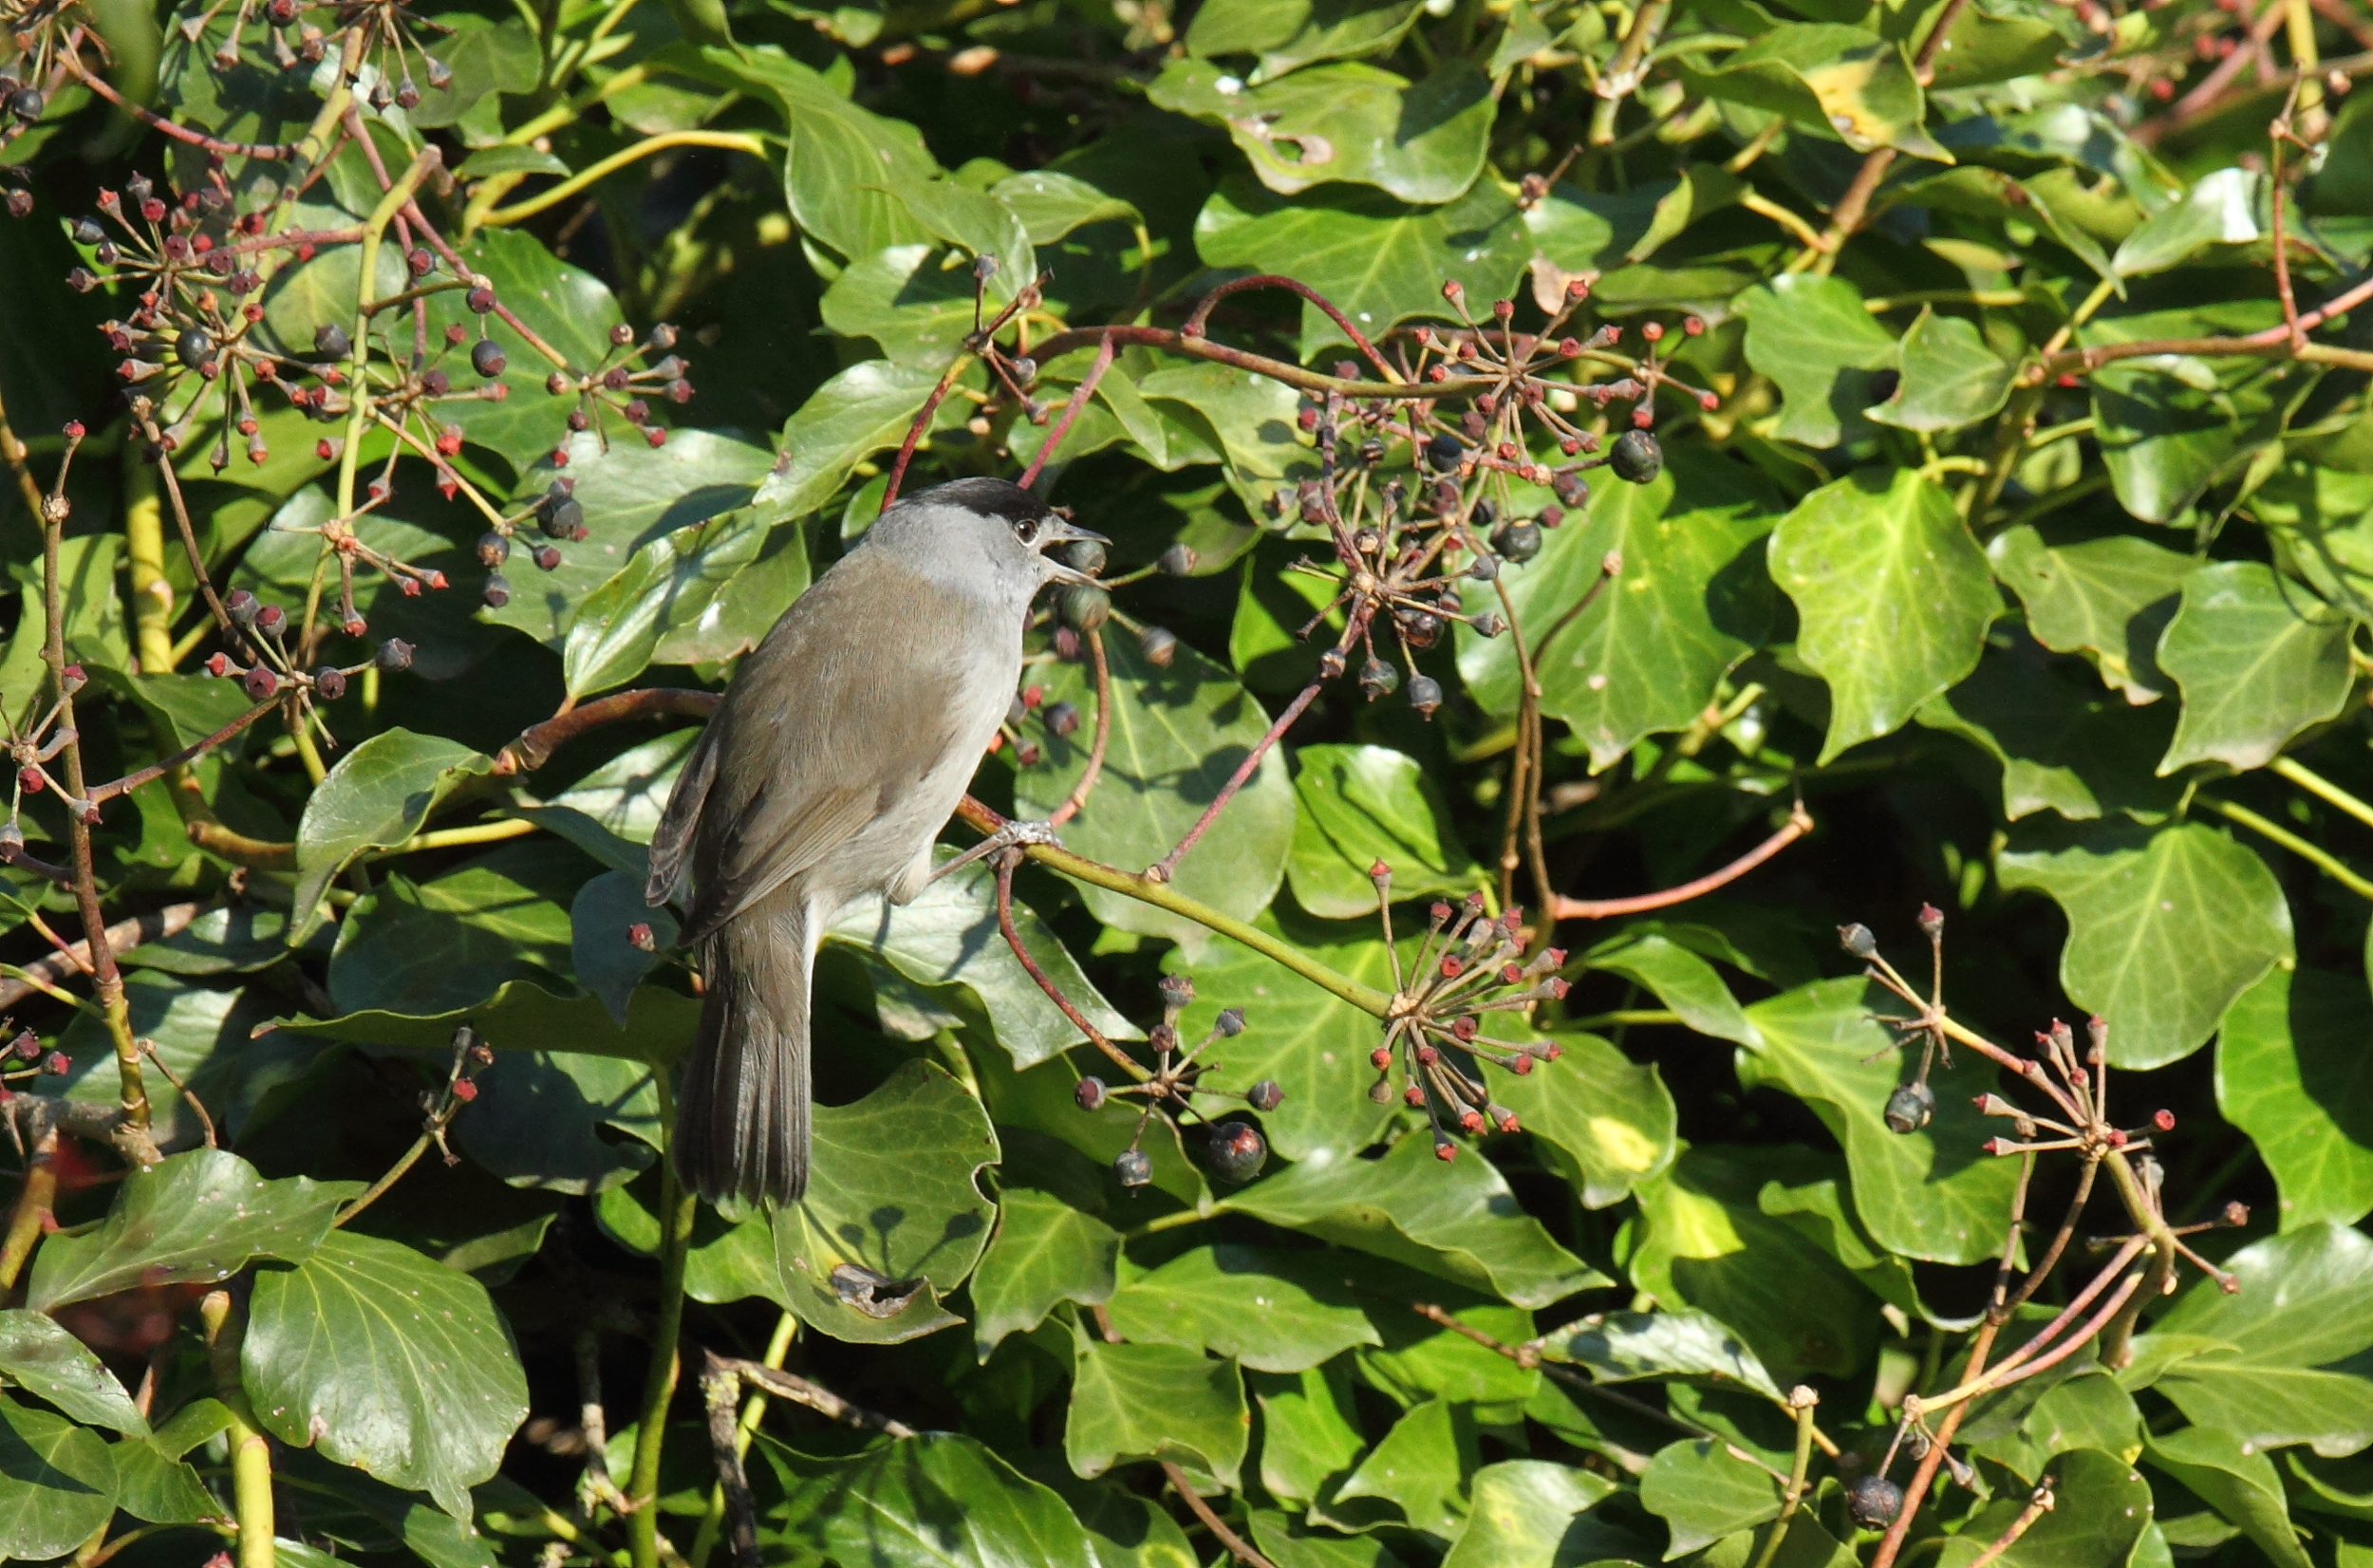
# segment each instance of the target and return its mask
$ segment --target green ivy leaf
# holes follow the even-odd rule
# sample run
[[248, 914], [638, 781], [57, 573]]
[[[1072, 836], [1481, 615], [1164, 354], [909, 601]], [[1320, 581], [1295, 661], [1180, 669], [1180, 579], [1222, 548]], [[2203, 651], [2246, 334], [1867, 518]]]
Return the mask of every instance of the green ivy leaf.
[[2214, 171], [2196, 181], [2181, 200], [2163, 206], [2123, 240], [2113, 258], [2113, 268], [2121, 278], [2166, 271], [2191, 260], [2200, 251], [2211, 246], [2251, 244], [2262, 237], [2258, 215], [2268, 203], [2268, 183], [2264, 173], [2234, 167]]
[[[844, 338], [869, 338], [891, 364], [927, 373], [932, 380], [961, 352], [973, 326], [975, 289], [970, 263], [958, 252], [937, 242], [888, 247], [852, 261], [825, 292], [820, 308], [825, 326]], [[919, 391], [906, 410], [909, 420], [922, 401]]]
[[1764, 1041], [1716, 970], [1704, 958], [1652, 927], [1629, 928], [1604, 940], [1581, 956], [1587, 968], [1618, 974], [1648, 990], [1697, 1033], [1750, 1047], [1760, 1047]]
[[2373, 1239], [2342, 1225], [2321, 1222], [2252, 1244], [2225, 1261], [2242, 1288], [2230, 1296], [2210, 1281], [2196, 1281], [2155, 1326], [2154, 1335], [2198, 1336], [2226, 1345], [2175, 1361], [2152, 1384], [2200, 1427], [2213, 1428], [2251, 1452], [2291, 1444], [2308, 1444], [2327, 1458], [2353, 1453], [2373, 1443], [2373, 1381], [2360, 1375], [2352, 1362], [2373, 1347]]
[[2070, 820], [2092, 820], [2121, 812], [2146, 821], [2163, 820], [2181, 801], [2182, 784], [2158, 775], [2154, 768], [2174, 730], [2175, 716], [2166, 706], [2140, 710], [2088, 681], [2081, 690], [2045, 659], [2017, 655], [2032, 647], [1983, 657], [1974, 672], [1949, 692], [1932, 699], [1914, 714], [1918, 724], [1969, 739], [2000, 766], [2003, 814], [2010, 822], [2048, 809]]
[[2355, 675], [2351, 658], [2352, 621], [2320, 605], [2261, 563], [2236, 561], [2200, 567], [2183, 580], [2180, 607], [2159, 640], [2158, 662], [2183, 690], [2182, 719], [2158, 770], [2164, 775], [2198, 760], [2218, 760], [2240, 772], [2266, 766], [2300, 731], [2336, 717], [2347, 701]]
[[329, 970], [329, 998], [346, 1013], [368, 1009], [444, 1011], [475, 1007], [512, 980], [541, 980], [548, 990], [567, 993], [571, 970], [571, 923], [563, 900], [591, 868], [573, 846], [543, 837], [504, 847], [420, 884], [393, 871], [346, 913]]
[[1606, 1040], [1592, 1035], [1567, 1033], [1556, 1036], [1564, 1054], [1557, 1063], [1494, 1086], [1500, 1100], [1518, 1114], [1544, 1166], [1565, 1178], [1588, 1208], [1605, 1208], [1627, 1197], [1636, 1184], [1664, 1170], [1674, 1157], [1677, 1112], [1669, 1090], [1654, 1067], [1635, 1064]]
[[267, 1181], [246, 1161], [223, 1149], [193, 1149], [126, 1175], [106, 1216], [95, 1228], [48, 1240], [37, 1253], [25, 1304], [38, 1313], [142, 1285], [219, 1282], [259, 1257], [300, 1263], [322, 1242], [340, 1205], [363, 1190], [363, 1183], [322, 1183], [300, 1177]]
[[[2055, 1503], [1995, 1559], [2015, 1568], [2086, 1568], [2104, 1563], [2124, 1563], [2153, 1517], [2152, 1487], [2125, 1459], [2094, 1448], [2081, 1447], [2056, 1455], [2047, 1467]], [[1971, 1519], [1962, 1532], [1947, 1540], [1938, 1561], [1945, 1568], [1969, 1568], [1988, 1543], [2006, 1533], [2027, 1504], [2027, 1499], [2014, 1495], [1998, 1498]]]
[[752, 507], [729, 511], [654, 538], [637, 548], [624, 568], [585, 597], [569, 622], [562, 650], [564, 678], [570, 697], [581, 698], [633, 681], [653, 660], [663, 642], [695, 629], [718, 608], [731, 583], [757, 561], [780, 515], [775, 511]]
[[[2210, 362], [2187, 354], [2122, 360], [2104, 364], [2089, 378], [2102, 453], [2119, 501], [2133, 516], [2149, 523], [2175, 523], [2220, 476], [2237, 467], [2280, 431], [2284, 409], [2306, 393], [2313, 378], [2290, 373], [2278, 363], [2256, 360]], [[2077, 334], [2080, 346], [2090, 348], [2136, 341], [2244, 335], [2279, 324], [2278, 307], [2272, 299], [2226, 297], [2213, 303], [2168, 309], [2099, 314]], [[2214, 289], [2203, 279], [2201, 289], [2214, 299]]]
[[837, 1339], [876, 1344], [898, 1342], [960, 1322], [940, 1301], [969, 1275], [986, 1244], [995, 1206], [979, 1191], [977, 1173], [1000, 1157], [998, 1140], [981, 1103], [937, 1065], [910, 1059], [880, 1087], [851, 1106], [813, 1108], [813, 1173], [805, 1198], [772, 1216], [780, 1300], [811, 1326]]
[[761, 1539], [846, 1561], [889, 1568], [1001, 1568], [1023, 1563], [1085, 1563], [1096, 1560], [1096, 1549], [1058, 1493], [1016, 1472], [998, 1453], [970, 1436], [927, 1432], [897, 1440], [841, 1460], [816, 1460], [794, 1452], [759, 1433], [760, 1450], [782, 1477], [784, 1502], [765, 1519]]
[[2373, 1053], [2365, 1050], [2364, 1021], [2370, 1010], [2364, 978], [2277, 966], [2235, 1000], [2223, 1019], [2217, 1044], [2215, 1081], [2219, 1111], [2251, 1136], [2276, 1183], [2283, 1231], [2324, 1222], [2350, 1225], [2373, 1210]]
[[145, 1437], [149, 1427], [117, 1377], [84, 1344], [43, 1313], [15, 1308], [0, 1310], [0, 1372], [11, 1383], [43, 1399], [81, 1424]]
[[[1769, 631], [1776, 602], [1756, 545], [1777, 522], [1780, 506], [1771, 490], [1736, 464], [1706, 462], [1669, 466], [1648, 485], [1600, 485], [1582, 512], [1544, 533], [1542, 554], [1521, 567], [1503, 568], [1502, 580], [1521, 624], [1542, 633], [1588, 592], [1610, 557], [1620, 560], [1620, 572], [1548, 644], [1534, 652], [1543, 714], [1563, 720], [1587, 746], [1594, 773], [1611, 767], [1647, 735], [1685, 729], [1699, 717], [1720, 681]], [[1462, 625], [1458, 633], [1460, 673], [1470, 694], [1494, 714], [1512, 715], [1518, 708], [1520, 669], [1511, 639], [1483, 639]], [[1498, 608], [1498, 594], [1486, 584], [1465, 589], [1465, 607], [1472, 613]]]
[[1434, 1397], [1407, 1410], [1337, 1488], [1326, 1507], [1331, 1514], [1344, 1514], [1343, 1503], [1359, 1499], [1375, 1499], [1397, 1507], [1410, 1529], [1445, 1540], [1460, 1534], [1470, 1506], [1466, 1493], [1479, 1464], [1475, 1413], [1470, 1406]]
[[1879, 423], [1930, 434], [1957, 429], [1992, 417], [2007, 401], [2015, 368], [1990, 348], [1975, 325], [1963, 318], [1938, 316], [1925, 306], [1901, 342], [1900, 381], [1893, 397], [1867, 411], [1867, 417]]
[[1367, 1445], [1358, 1424], [1349, 1360], [1331, 1362], [1292, 1376], [1254, 1372], [1246, 1379], [1261, 1411], [1261, 1480], [1263, 1489], [1281, 1502], [1307, 1504], [1330, 1490], [1334, 1483], [1348, 1474]]
[[1289, 1254], [1224, 1244], [1193, 1249], [1128, 1282], [1111, 1296], [1108, 1311], [1124, 1339], [1208, 1351], [1262, 1372], [1303, 1372], [1356, 1345], [1383, 1343], [1337, 1268], [1327, 1268], [1323, 1255]]
[[639, 987], [629, 1000], [626, 1026], [614, 1027], [603, 1003], [592, 996], [561, 997], [529, 980], [512, 980], [501, 985], [479, 1004], [424, 1016], [370, 1008], [322, 1020], [299, 1019], [281, 1022], [281, 1030], [357, 1043], [437, 1051], [448, 1050], [455, 1027], [469, 1022], [497, 1050], [591, 1052], [646, 1061], [673, 1061], [690, 1043], [700, 1012], [697, 1000], [661, 987]]
[[1480, 1157], [1439, 1162], [1428, 1136], [1403, 1136], [1379, 1162], [1340, 1155], [1311, 1159], [1231, 1195], [1221, 1206], [1399, 1262], [1526, 1307], [1542, 1307], [1603, 1281], [1601, 1277], [1553, 1241], [1539, 1222], [1520, 1211], [1498, 1170]]
[[2018, 597], [2027, 610], [2028, 630], [2041, 644], [2056, 652], [2082, 652], [2093, 661], [2103, 682], [2134, 703], [2149, 703], [2173, 687], [2157, 663], [2156, 648], [2184, 582], [2197, 564], [2193, 558], [2135, 536], [2122, 534], [2050, 547], [2031, 526], [2020, 525], [2006, 530], [1989, 543], [1988, 553], [1999, 580]]
[[1535, 1460], [1512, 1460], [1484, 1466], [1474, 1473], [1467, 1521], [1444, 1560], [1443, 1568], [1553, 1568], [1619, 1555], [1630, 1540], [1584, 1516], [1616, 1490], [1601, 1476], [1579, 1468]]
[[1010, 1185], [1001, 1194], [997, 1230], [981, 1258], [970, 1288], [976, 1312], [976, 1343], [982, 1361], [1007, 1335], [1036, 1329], [1058, 1303], [1100, 1304], [1113, 1297], [1119, 1235], [1094, 1216], [1082, 1212], [1048, 1192]]
[[1751, 366], [1773, 381], [1784, 396], [1777, 438], [1822, 449], [1873, 434], [1862, 411], [1874, 401], [1873, 377], [1878, 370], [1897, 364], [1897, 342], [1865, 308], [1860, 291], [1841, 279], [1806, 272], [1784, 273], [1742, 294], [1733, 308], [1748, 322], [1746, 351]]
[[1489, 79], [1470, 61], [1454, 55], [1417, 84], [1376, 67], [1350, 63], [1320, 65], [1252, 86], [1207, 62], [1191, 58], [1169, 63], [1147, 90], [1155, 106], [1224, 127], [1264, 186], [1289, 196], [1328, 181], [1373, 186], [1403, 201], [1421, 204], [1448, 203], [1466, 192], [1481, 173], [1495, 112]]
[[1798, 653], [1829, 685], [1832, 711], [1819, 760], [1823, 764], [1859, 742], [1893, 733], [1925, 701], [1963, 680], [1978, 664], [1986, 631], [2002, 607], [1986, 559], [1943, 488], [1910, 469], [1859, 473], [1817, 490], [1779, 523], [1770, 539], [1771, 576], [1797, 605], [1801, 620]]
[[1586, 1367], [1595, 1382], [1617, 1382], [1666, 1376], [1725, 1378], [1779, 1402], [1782, 1392], [1752, 1350], [1717, 1319], [1704, 1312], [1596, 1313], [1542, 1337], [1538, 1347], [1543, 1358]]
[[276, 1437], [406, 1489], [426, 1490], [452, 1517], [467, 1521], [475, 1514], [467, 1488], [495, 1474], [512, 1435], [529, 1412], [525, 1377], [507, 1328], [480, 1283], [396, 1242], [339, 1231], [294, 1267], [259, 1269], [241, 1356], [242, 1376], [260, 1423]]
[[2149, 1070], [2179, 1059], [2204, 1044], [2234, 999], [2292, 952], [2292, 920], [2279, 886], [2260, 856], [2216, 831], [2193, 823], [2148, 831], [2105, 824], [2069, 833], [2027, 836], [1998, 854], [1996, 871], [2005, 889], [2032, 888], [2047, 893], [2068, 917], [2069, 934], [2060, 963], [2061, 983], [2072, 1002], [2108, 1021], [2110, 1060], [2117, 1066]]
[[1886, 145], [1914, 157], [1951, 162], [1951, 157], [1923, 129], [1925, 107], [1920, 88], [1898, 46], [1862, 28], [1822, 22], [1789, 22], [1768, 28], [1743, 48], [1711, 58], [1715, 63], [1698, 69], [1684, 65], [1678, 73], [1693, 93], [1782, 115], [1833, 134], [1859, 154]]
[[394, 727], [367, 738], [343, 756], [308, 798], [296, 833], [297, 888], [289, 942], [292, 947], [308, 935], [326, 887], [356, 856], [369, 849], [390, 848], [419, 831], [432, 807], [469, 780], [491, 774], [493, 759], [457, 741]]
[[[1226, 671], [1182, 643], [1167, 668], [1154, 666], [1126, 636], [1106, 638], [1113, 709], [1104, 772], [1087, 806], [1062, 831], [1067, 846], [1082, 855], [1134, 870], [1158, 862], [1180, 840], [1268, 728], [1267, 714]], [[1294, 793], [1281, 759], [1271, 753], [1225, 811], [1223, 826], [1179, 864], [1171, 883], [1177, 890], [1242, 920], [1265, 907], [1282, 881], [1294, 829]], [[1084, 661], [1051, 664], [1042, 682], [1047, 701], [1073, 700], [1083, 716], [1082, 727], [1068, 737], [1048, 737], [1039, 763], [1016, 769], [1017, 807], [1027, 815], [1044, 819], [1067, 797], [1086, 769], [1096, 701], [1092, 676]], [[1117, 893], [1087, 887], [1081, 891], [1090, 911], [1109, 926], [1199, 944], [1208, 937], [1203, 927]]]
[[206, 1488], [196, 1467], [164, 1454], [152, 1440], [130, 1436], [108, 1447], [120, 1485], [119, 1506], [138, 1520], [158, 1523], [199, 1523], [223, 1517], [224, 1508]]
[[[647, 1066], [624, 1057], [585, 1053], [505, 1051], [476, 1076], [480, 1093], [467, 1113], [456, 1119], [453, 1139], [473, 1161], [511, 1185], [574, 1194], [600, 1192], [650, 1167], [663, 1134], [654, 1076]], [[603, 1136], [605, 1130], [626, 1133], [620, 1140]]]
[[2278, 1568], [2310, 1568], [2311, 1561], [2292, 1526], [2281, 1479], [2268, 1455], [2243, 1447], [2233, 1434], [2214, 1428], [2195, 1426], [2146, 1439], [2146, 1460], [2209, 1503], [2218, 1515], [2240, 1528]]
[[1728, 1444], [1711, 1438], [1673, 1443], [1658, 1450], [1640, 1478], [1640, 1503], [1645, 1508], [1664, 1519], [1672, 1535], [1667, 1556], [1682, 1555], [1777, 1518], [1782, 1503], [1779, 1484], [1764, 1469], [1736, 1455]]
[[1368, 871], [1379, 860], [1391, 868], [1392, 896], [1405, 900], [1479, 886], [1480, 870], [1449, 827], [1449, 807], [1415, 757], [1380, 746], [1313, 745], [1294, 753], [1297, 828], [1287, 870], [1297, 903], [1311, 913], [1332, 919], [1361, 919], [1374, 914], [1377, 896]]
[[[579, 985], [600, 999], [614, 1023], [624, 1029], [635, 988], [676, 943], [679, 927], [670, 908], [650, 906], [644, 900], [645, 873], [614, 868], [583, 883], [570, 905], [570, 970]], [[628, 932], [637, 924], [649, 925], [652, 941], [647, 950], [629, 940]]]
[[1260, 65], [1251, 78], [1255, 83], [1278, 78], [1303, 65], [1324, 60], [1355, 58], [1390, 51], [1403, 39], [1421, 12], [1420, 0], [1353, 0], [1347, 4], [1319, 0], [1213, 0], [1196, 9], [1186, 35], [1186, 49], [1199, 59], [1258, 54]]
[[[821, 508], [841, 487], [856, 464], [873, 454], [899, 446], [936, 383], [936, 375], [881, 361], [867, 361], [839, 372], [815, 391], [786, 422], [776, 443], [780, 457], [754, 496], [757, 504], [797, 518]], [[962, 417], [955, 411], [971, 406], [959, 398], [945, 400], [934, 420], [934, 430]]]
[[[2027, 1408], [2000, 1416], [1990, 1408], [1984, 1418], [1964, 1423], [1963, 1435], [1975, 1452], [1999, 1461], [2026, 1480], [2040, 1480], [2052, 1466], [2053, 1459], [2076, 1448], [2097, 1449], [2131, 1465], [2143, 1452], [2144, 1421], [2134, 1400], [2113, 1376], [2097, 1372], [2069, 1377], [2050, 1387]], [[2006, 1406], [2021, 1403], [2015, 1399], [2002, 1402]]]
[[1114, 1463], [1130, 1459], [1158, 1459], [1193, 1466], [1236, 1488], [1248, 1442], [1249, 1415], [1236, 1362], [1170, 1345], [1109, 1344], [1074, 1328], [1073, 1385], [1064, 1437], [1065, 1455], [1074, 1472], [1086, 1479], [1104, 1474]]
[[38, 1562], [66, 1557], [106, 1524], [116, 1509], [120, 1484], [105, 1443], [95, 1433], [51, 1412], [33, 1409], [0, 1396], [0, 1472], [10, 1484], [0, 1491], [0, 1557]]

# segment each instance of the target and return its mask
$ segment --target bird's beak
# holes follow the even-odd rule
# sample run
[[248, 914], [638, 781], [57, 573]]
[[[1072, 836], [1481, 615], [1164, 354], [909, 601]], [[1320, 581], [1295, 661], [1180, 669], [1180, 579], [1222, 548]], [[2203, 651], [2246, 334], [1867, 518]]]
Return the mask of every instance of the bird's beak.
[[1054, 557], [1051, 552], [1056, 547], [1076, 541], [1086, 541], [1109, 546], [1111, 542], [1106, 536], [1076, 526], [1059, 515], [1050, 515], [1041, 526], [1038, 540], [1050, 581], [1060, 584], [1096, 586], [1096, 579]]

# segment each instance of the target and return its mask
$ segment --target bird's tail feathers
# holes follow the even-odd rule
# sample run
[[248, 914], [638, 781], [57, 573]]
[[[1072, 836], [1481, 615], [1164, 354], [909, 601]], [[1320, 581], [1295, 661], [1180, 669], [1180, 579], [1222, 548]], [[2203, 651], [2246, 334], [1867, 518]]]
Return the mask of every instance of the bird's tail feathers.
[[805, 1192], [809, 1168], [811, 1120], [809, 1029], [814, 918], [798, 887], [785, 887], [722, 924], [702, 944], [704, 990], [698, 1034], [684, 1068], [672, 1146], [676, 1167], [685, 1185], [712, 1202], [728, 1197], [781, 1204], [796, 1202]]

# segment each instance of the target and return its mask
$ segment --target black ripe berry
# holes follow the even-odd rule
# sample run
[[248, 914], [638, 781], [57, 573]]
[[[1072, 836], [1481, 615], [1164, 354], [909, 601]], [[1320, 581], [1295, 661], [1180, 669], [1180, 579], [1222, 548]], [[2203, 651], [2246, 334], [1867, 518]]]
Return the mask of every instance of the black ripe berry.
[[1080, 1110], [1092, 1112], [1101, 1109], [1106, 1102], [1108, 1092], [1106, 1084], [1099, 1078], [1092, 1075], [1080, 1078], [1074, 1086], [1074, 1099]]
[[1456, 436], [1446, 431], [1435, 436], [1426, 445], [1425, 456], [1429, 464], [1437, 470], [1446, 472], [1455, 470], [1465, 456], [1465, 448]]
[[1248, 1102], [1255, 1110], [1265, 1113], [1274, 1110], [1282, 1102], [1282, 1089], [1274, 1079], [1263, 1079], [1255, 1083], [1247, 1092]]
[[344, 697], [346, 690], [347, 679], [345, 672], [333, 666], [323, 666], [314, 673], [314, 684], [317, 694], [326, 700], [336, 700]]
[[580, 537], [584, 515], [582, 505], [570, 496], [548, 497], [548, 504], [543, 508], [540, 525], [547, 536], [556, 539], [569, 540]]
[[475, 345], [471, 352], [471, 361], [474, 370], [482, 378], [492, 379], [502, 374], [507, 363], [507, 357], [499, 345], [490, 339], [483, 339]]
[[413, 662], [414, 649], [403, 640], [391, 638], [382, 643], [375, 656], [375, 662], [381, 670], [391, 673], [400, 672], [409, 668]]
[[490, 569], [499, 568], [508, 558], [512, 544], [504, 534], [490, 531], [480, 536], [475, 549], [479, 562]]
[[192, 327], [180, 333], [176, 342], [176, 354], [183, 365], [194, 368], [214, 359], [215, 345], [210, 334], [200, 327]]
[[506, 578], [498, 572], [489, 574], [482, 588], [481, 597], [486, 606], [491, 608], [500, 609], [509, 604], [511, 594], [510, 586]]
[[9, 99], [9, 105], [11, 112], [21, 121], [28, 124], [40, 120], [46, 107], [46, 98], [38, 88], [28, 86], [18, 89]]
[[1881, 1529], [1893, 1521], [1900, 1511], [1903, 1500], [1901, 1490], [1896, 1484], [1878, 1474], [1865, 1474], [1853, 1480], [1846, 1488], [1848, 1510], [1855, 1523], [1863, 1529]]
[[1248, 1123], [1231, 1120], [1218, 1124], [1212, 1129], [1206, 1148], [1206, 1161], [1213, 1172], [1223, 1180], [1233, 1183], [1248, 1182], [1259, 1175], [1266, 1161], [1267, 1147], [1260, 1131]]
[[1408, 700], [1411, 707], [1422, 717], [1429, 719], [1439, 709], [1444, 699], [1442, 690], [1438, 683], [1429, 677], [1418, 675], [1411, 678], [1408, 683]]
[[539, 569], [549, 572], [557, 569], [563, 561], [562, 553], [556, 546], [548, 544], [536, 548], [532, 558]]
[[1890, 1130], [1898, 1134], [1909, 1134], [1928, 1125], [1934, 1108], [1934, 1094], [1926, 1083], [1917, 1081], [1901, 1085], [1893, 1092], [1885, 1105], [1883, 1118]]
[[1655, 478], [1661, 470], [1663, 460], [1660, 447], [1654, 436], [1645, 430], [1634, 429], [1625, 432], [1616, 440], [1610, 454], [1609, 465], [1617, 477], [1634, 484], [1646, 484]]
[[1146, 1185], [1150, 1182], [1150, 1161], [1140, 1149], [1130, 1148], [1116, 1156], [1113, 1162], [1115, 1175], [1124, 1186], [1134, 1188]]
[[333, 323], [318, 327], [314, 336], [314, 346], [317, 353], [327, 359], [344, 359], [351, 353], [351, 341], [345, 329]]
[[1542, 531], [1537, 524], [1511, 519], [1499, 526], [1490, 536], [1491, 549], [1502, 558], [1513, 565], [1530, 561], [1539, 554], [1542, 544]]

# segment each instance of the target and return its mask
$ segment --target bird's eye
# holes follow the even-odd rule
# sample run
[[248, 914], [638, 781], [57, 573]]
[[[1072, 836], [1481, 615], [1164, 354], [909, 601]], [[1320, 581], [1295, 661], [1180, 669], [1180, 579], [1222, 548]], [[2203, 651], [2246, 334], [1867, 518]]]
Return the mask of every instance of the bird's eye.
[[1026, 545], [1033, 543], [1037, 535], [1039, 525], [1037, 519], [1025, 517], [1016, 520], [1014, 527], [1018, 539]]

